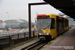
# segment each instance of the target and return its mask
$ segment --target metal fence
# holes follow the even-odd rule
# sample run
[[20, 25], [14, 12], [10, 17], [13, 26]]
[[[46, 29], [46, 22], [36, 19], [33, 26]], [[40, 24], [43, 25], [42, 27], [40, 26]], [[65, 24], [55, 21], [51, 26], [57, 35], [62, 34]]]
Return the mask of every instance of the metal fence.
[[[15, 31], [11, 32], [0, 32], [0, 45], [1, 47], [0, 48], [5, 48], [18, 43], [25, 41], [29, 39], [29, 31], [27, 30], [22, 30], [18, 32]], [[31, 34], [31, 38], [34, 38], [35, 37], [34, 32], [34, 30], [32, 28]]]
[[[4, 32], [0, 32], [0, 37], [12, 35], [19, 34], [27, 32], [29, 32], [28, 28], [27, 30], [23, 30], [15, 31]], [[33, 31], [34, 31], [34, 29], [30, 30]]]

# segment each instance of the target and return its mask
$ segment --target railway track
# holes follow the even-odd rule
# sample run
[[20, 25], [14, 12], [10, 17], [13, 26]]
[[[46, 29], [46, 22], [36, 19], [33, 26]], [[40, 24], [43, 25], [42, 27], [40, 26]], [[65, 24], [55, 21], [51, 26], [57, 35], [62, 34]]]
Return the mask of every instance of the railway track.
[[49, 42], [43, 41], [38, 41], [26, 47], [21, 49], [22, 50], [38, 50], [42, 47], [48, 43]]
[[36, 46], [34, 46], [31, 48], [28, 49], [30, 50], [38, 50], [42, 47], [48, 43], [46, 42], [44, 42]]

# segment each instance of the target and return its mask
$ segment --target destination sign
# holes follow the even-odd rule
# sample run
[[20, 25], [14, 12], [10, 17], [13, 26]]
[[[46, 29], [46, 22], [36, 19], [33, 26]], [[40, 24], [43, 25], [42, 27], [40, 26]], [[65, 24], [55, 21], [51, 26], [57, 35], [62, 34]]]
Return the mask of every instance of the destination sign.
[[38, 18], [49, 18], [51, 16], [38, 16]]

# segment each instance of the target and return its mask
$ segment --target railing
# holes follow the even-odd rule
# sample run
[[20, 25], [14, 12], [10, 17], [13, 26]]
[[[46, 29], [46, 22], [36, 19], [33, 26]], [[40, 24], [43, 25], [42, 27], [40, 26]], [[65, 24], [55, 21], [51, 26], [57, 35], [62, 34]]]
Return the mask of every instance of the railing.
[[[25, 32], [29, 32], [28, 28], [27, 30], [23, 30], [15, 31], [4, 32], [0, 32], [0, 37], [12, 35], [25, 33]], [[31, 31], [34, 31], [34, 29], [31, 29]]]
[[[0, 49], [1, 47], [2, 49], [13, 45], [27, 40], [29, 39], [29, 31], [27, 30], [18, 30], [20, 31], [15, 31], [9, 32], [11, 31], [7, 32], [0, 32], [0, 47], [1, 45]], [[34, 29], [32, 29], [31, 32], [31, 38], [34, 38], [35, 37], [34, 33]]]

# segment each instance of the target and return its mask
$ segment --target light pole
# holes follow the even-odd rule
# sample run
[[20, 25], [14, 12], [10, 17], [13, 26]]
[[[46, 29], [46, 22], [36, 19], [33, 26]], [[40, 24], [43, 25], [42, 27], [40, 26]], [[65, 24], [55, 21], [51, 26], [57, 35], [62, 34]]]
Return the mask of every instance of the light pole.
[[[10, 13], [6, 12], [8, 16], [8, 21], [9, 19], [9, 14]], [[10, 21], [9, 23], [9, 29], [10, 27]]]

